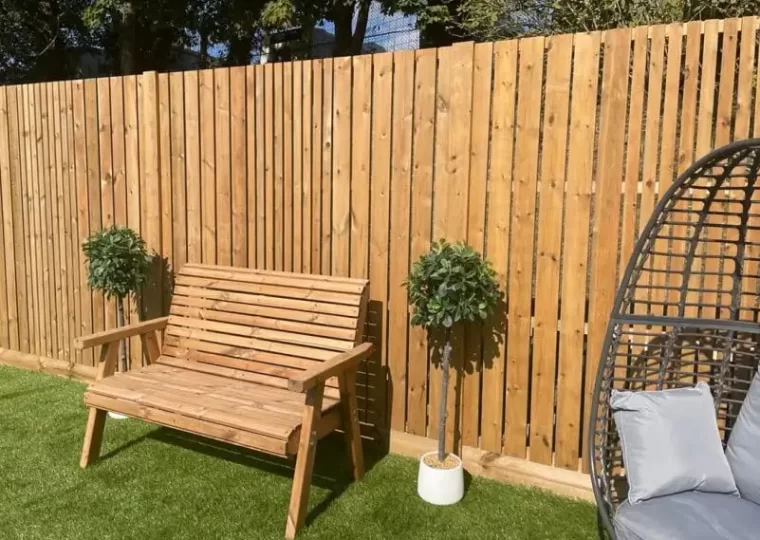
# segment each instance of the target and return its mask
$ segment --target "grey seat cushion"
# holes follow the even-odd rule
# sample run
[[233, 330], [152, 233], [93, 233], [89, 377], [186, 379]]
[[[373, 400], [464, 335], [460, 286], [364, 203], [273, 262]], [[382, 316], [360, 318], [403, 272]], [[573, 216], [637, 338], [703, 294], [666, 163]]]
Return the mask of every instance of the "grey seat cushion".
[[724, 494], [698, 492], [694, 491], [656, 498], [636, 504], [624, 503], [618, 508], [614, 518], [615, 529], [618, 540], [757, 540], [760, 536], [760, 507], [750, 501]]
[[726, 455], [736, 483], [742, 497], [760, 505], [760, 371], [754, 377], [747, 395], [744, 400], [736, 422], [732, 429], [726, 450]]
[[708, 385], [700, 381], [697, 386], [659, 391], [612, 391], [610, 402], [615, 423], [620, 437], [624, 463], [629, 483], [628, 500], [633, 504], [652, 498], [695, 490], [704, 492], [731, 493], [738, 497], [737, 488], [723, 450], [716, 420], [714, 404]]

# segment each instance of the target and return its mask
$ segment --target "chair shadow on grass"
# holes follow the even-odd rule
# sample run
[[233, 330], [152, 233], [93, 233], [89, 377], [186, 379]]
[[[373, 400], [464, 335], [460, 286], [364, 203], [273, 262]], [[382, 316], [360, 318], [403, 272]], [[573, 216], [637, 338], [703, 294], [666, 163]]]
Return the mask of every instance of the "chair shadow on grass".
[[[180, 447], [212, 457], [291, 479], [294, 475], [295, 461], [296, 457], [282, 458], [164, 427], [159, 428], [112, 450], [101, 457], [101, 461], [110, 459], [133, 446], [139, 444], [148, 439]], [[329, 495], [312, 508], [306, 518], [306, 524], [311, 523], [315, 517], [322, 513], [354, 482], [349, 458], [342, 433], [334, 432], [323, 439], [317, 444], [315, 464], [311, 484], [330, 491]], [[378, 443], [373, 441], [363, 440], [365, 471], [369, 472], [386, 454]]]

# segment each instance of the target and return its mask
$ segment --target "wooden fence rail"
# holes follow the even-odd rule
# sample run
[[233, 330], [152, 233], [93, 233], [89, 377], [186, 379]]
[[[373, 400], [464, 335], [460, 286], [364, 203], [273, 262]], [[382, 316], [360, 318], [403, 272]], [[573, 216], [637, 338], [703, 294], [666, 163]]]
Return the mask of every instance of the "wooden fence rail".
[[[360, 377], [363, 422], [418, 435], [435, 435], [440, 396], [436, 350], [421, 330], [411, 327], [403, 282], [411, 264], [436, 238], [465, 239], [492, 260], [504, 295], [503, 304], [489, 326], [466, 328], [456, 336], [455, 364], [464, 375], [452, 379], [448, 433], [462, 444], [577, 471], [586, 453], [584, 431], [594, 375], [616, 285], [637, 236], [658, 199], [680, 171], [714, 146], [760, 133], [757, 56], [757, 18], [747, 18], [525, 39], [334, 59], [1, 87], [0, 92], [0, 267], [0, 348], [91, 366], [94, 357], [72, 350], [73, 337], [112, 327], [116, 321], [114, 304], [88, 289], [80, 244], [91, 232], [116, 223], [138, 230], [158, 256], [153, 281], [129, 317], [151, 317], [165, 312], [172, 289], [171, 272], [188, 261], [364, 277], [372, 280], [368, 333], [378, 350]], [[130, 346], [132, 366], [142, 362], [138, 345]]]

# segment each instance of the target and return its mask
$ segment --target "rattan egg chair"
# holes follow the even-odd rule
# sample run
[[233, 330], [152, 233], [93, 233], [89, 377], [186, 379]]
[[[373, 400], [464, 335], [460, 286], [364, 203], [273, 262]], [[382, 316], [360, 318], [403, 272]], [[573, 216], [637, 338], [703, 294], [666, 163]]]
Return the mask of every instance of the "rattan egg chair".
[[602, 526], [614, 539], [613, 517], [618, 504], [625, 500], [627, 488], [620, 444], [609, 405], [611, 389], [636, 391], [664, 389], [689, 386], [703, 380], [710, 385], [724, 447], [760, 359], [758, 313], [760, 297], [760, 187], [758, 180], [760, 165], [760, 138], [733, 143], [712, 152], [691, 166], [662, 197], [638, 240], [616, 296], [597, 374], [590, 414], [589, 451], [591, 477]]

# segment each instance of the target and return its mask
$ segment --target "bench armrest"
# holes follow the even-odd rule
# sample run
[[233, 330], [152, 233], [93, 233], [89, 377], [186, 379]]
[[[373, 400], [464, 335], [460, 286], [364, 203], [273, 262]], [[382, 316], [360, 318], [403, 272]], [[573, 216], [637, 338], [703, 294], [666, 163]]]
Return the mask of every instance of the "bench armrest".
[[289, 379], [288, 384], [289, 391], [300, 392], [304, 392], [325, 381], [331, 377], [335, 376], [351, 368], [356, 369], [359, 362], [366, 358], [371, 354], [373, 347], [372, 343], [363, 343], [349, 351], [339, 354], [327, 361], [317, 368], [305, 371], [298, 375]]
[[74, 344], [75, 349], [80, 350], [94, 347], [108, 343], [119, 341], [126, 338], [143, 335], [157, 330], [161, 330], [166, 327], [169, 317], [159, 318], [101, 332], [88, 336], [75, 339]]

